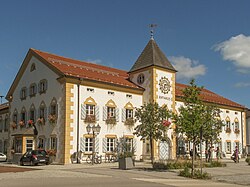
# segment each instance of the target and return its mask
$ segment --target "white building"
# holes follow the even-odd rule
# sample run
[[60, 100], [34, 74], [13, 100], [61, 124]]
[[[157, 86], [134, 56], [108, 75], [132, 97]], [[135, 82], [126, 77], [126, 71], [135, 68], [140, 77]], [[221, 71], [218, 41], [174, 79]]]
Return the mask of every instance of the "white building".
[[[175, 82], [175, 75], [176, 71], [152, 38], [147, 45], [129, 72], [99, 65], [80, 61], [32, 49], [28, 52], [6, 97], [10, 103], [10, 119], [11, 123], [10, 134], [9, 158], [16, 160], [27, 150], [38, 148], [57, 150], [56, 161], [64, 164], [71, 163], [73, 153], [81, 151], [85, 155], [91, 154], [93, 146], [93, 135], [87, 133], [86, 128], [88, 124], [100, 124], [101, 130], [95, 139], [95, 150], [103, 156], [116, 150], [117, 143], [123, 139], [134, 148], [137, 159], [145, 158], [150, 154], [148, 141], [142, 141], [137, 137], [133, 135], [133, 129], [136, 124], [128, 123], [127, 119], [132, 118], [136, 107], [140, 107], [144, 103], [152, 101], [157, 102], [161, 105], [166, 105], [170, 110], [175, 110], [182, 104], [181, 97], [181, 90], [187, 86]], [[227, 124], [229, 132], [221, 131], [221, 149], [229, 156], [237, 143], [241, 149], [246, 145], [245, 139], [246, 115], [243, 106], [204, 89], [202, 93], [205, 102], [216, 103], [223, 111], [221, 117]], [[156, 159], [176, 158], [176, 137], [170, 128], [166, 142], [154, 142], [154, 155]]]

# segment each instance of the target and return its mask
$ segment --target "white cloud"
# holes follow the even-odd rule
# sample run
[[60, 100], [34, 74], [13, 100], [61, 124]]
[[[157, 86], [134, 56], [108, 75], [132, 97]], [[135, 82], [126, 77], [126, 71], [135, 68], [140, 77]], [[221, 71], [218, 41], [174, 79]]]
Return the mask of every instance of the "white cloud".
[[87, 63], [88, 62], [95, 64], [101, 64], [102, 62], [102, 60], [100, 59], [87, 59]]
[[250, 68], [250, 36], [246, 36], [242, 34], [232, 37], [230, 39], [220, 43], [214, 46], [214, 50], [220, 52], [224, 60], [230, 61], [234, 63], [238, 70], [237, 71], [242, 73], [246, 72], [244, 70], [244, 68]]
[[233, 86], [239, 88], [246, 87], [250, 87], [250, 83], [244, 82], [241, 82], [237, 83]]
[[173, 57], [169, 57], [169, 59], [173, 65], [176, 70], [178, 71], [177, 74], [177, 79], [189, 79], [194, 78], [198, 76], [205, 75], [206, 71], [206, 67], [198, 62], [198, 61], [190, 59], [182, 56], [178, 57], [171, 56]]

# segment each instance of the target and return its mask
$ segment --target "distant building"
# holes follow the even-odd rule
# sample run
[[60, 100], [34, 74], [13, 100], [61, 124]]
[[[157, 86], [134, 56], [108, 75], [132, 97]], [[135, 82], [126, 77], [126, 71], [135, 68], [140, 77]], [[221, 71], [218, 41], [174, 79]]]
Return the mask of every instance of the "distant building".
[[[135, 108], [139, 107], [148, 102], [157, 102], [160, 106], [165, 105], [172, 110], [177, 110], [183, 104], [181, 99], [182, 91], [187, 85], [176, 83], [176, 71], [152, 37], [129, 72], [99, 65], [80, 61], [33, 49], [29, 50], [6, 97], [10, 103], [10, 134], [8, 154], [10, 159], [17, 161], [21, 154], [28, 150], [37, 148], [56, 150], [56, 161], [65, 164], [72, 162], [74, 153], [81, 152], [85, 155], [91, 154], [94, 147], [96, 152], [104, 156], [116, 150], [119, 142], [124, 141], [134, 150], [137, 159], [147, 159], [150, 153], [148, 140], [142, 141], [133, 134], [133, 129], [139, 122], [133, 123]], [[203, 88], [201, 94], [205, 102], [217, 104], [222, 111], [221, 118], [226, 124], [221, 133], [221, 139], [218, 145], [228, 158], [231, 155], [235, 146], [239, 146], [241, 153], [246, 144], [246, 120], [245, 107]], [[170, 128], [165, 141], [154, 142], [154, 158], [159, 159], [166, 159], [175, 158], [178, 149], [175, 135]], [[95, 137], [95, 147], [93, 143], [93, 135], [87, 133], [86, 128], [88, 124], [99, 124], [101, 128], [100, 134]], [[188, 153], [190, 143], [185, 141], [182, 145]]]
[[247, 155], [250, 155], [250, 109], [248, 109], [247, 112], [246, 117], [247, 115], [246, 119], [247, 121], [246, 130], [246, 151]]
[[8, 141], [9, 139], [9, 126], [10, 122], [9, 117], [9, 104], [7, 103], [5, 103], [0, 105], [0, 152], [7, 154], [7, 149], [9, 145]]

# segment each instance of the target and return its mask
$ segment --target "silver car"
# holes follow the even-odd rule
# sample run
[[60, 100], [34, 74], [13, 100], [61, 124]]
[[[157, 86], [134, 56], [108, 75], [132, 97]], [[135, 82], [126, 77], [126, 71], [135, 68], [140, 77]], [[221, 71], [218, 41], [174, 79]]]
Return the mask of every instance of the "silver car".
[[5, 154], [1, 153], [0, 154], [0, 161], [7, 161], [7, 156]]

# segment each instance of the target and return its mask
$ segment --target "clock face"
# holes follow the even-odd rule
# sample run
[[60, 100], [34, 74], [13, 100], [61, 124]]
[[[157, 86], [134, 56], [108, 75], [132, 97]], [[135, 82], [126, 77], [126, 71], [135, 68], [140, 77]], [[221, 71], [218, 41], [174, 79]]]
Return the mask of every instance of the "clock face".
[[159, 84], [161, 92], [165, 94], [167, 94], [170, 90], [171, 85], [170, 84], [170, 80], [169, 82], [168, 78], [164, 77], [163, 76], [160, 80]]

